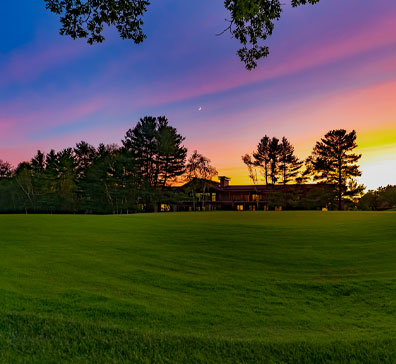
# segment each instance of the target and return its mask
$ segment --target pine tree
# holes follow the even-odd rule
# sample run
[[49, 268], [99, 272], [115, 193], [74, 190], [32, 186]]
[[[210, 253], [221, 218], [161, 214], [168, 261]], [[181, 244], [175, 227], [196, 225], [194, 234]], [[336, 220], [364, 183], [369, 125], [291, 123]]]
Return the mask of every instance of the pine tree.
[[343, 129], [336, 129], [328, 132], [321, 140], [317, 142], [310, 157], [306, 161], [307, 170], [313, 176], [314, 180], [335, 185], [337, 191], [338, 209], [341, 210], [342, 206], [342, 197], [353, 194], [352, 191], [348, 190], [348, 185], [353, 178], [361, 176], [361, 173], [357, 164], [362, 155], [351, 153], [357, 147], [356, 138], [357, 138], [355, 130], [349, 133]]
[[273, 137], [270, 142], [269, 145], [269, 151], [268, 156], [270, 161], [269, 165], [270, 169], [270, 176], [271, 182], [274, 186], [276, 184], [279, 178], [279, 161], [281, 148], [280, 150], [279, 138]]
[[253, 154], [254, 160], [255, 158], [254, 164], [260, 168], [265, 179], [265, 184], [268, 185], [269, 173], [270, 162], [269, 153], [270, 143], [270, 139], [266, 134], [260, 141], [257, 147], [257, 149]]
[[283, 137], [280, 146], [279, 164], [279, 168], [283, 184], [285, 185], [291, 181], [295, 181], [298, 175], [300, 170], [303, 163], [295, 156], [294, 152], [294, 148], [287, 139], [286, 137]]
[[187, 154], [187, 149], [182, 145], [184, 138], [176, 130], [168, 124], [168, 120], [164, 117], [153, 117], [149, 116], [141, 119], [134, 129], [128, 130], [123, 141], [124, 148], [131, 153], [137, 164], [139, 170], [143, 179], [149, 183], [151, 187], [165, 187], [169, 181], [183, 174], [185, 170], [185, 162]]
[[158, 184], [164, 188], [169, 182], [185, 173], [185, 164], [187, 153], [187, 149], [182, 144], [185, 138], [178, 133], [176, 129], [168, 124], [168, 120], [163, 116], [158, 118], [157, 145], [157, 158]]

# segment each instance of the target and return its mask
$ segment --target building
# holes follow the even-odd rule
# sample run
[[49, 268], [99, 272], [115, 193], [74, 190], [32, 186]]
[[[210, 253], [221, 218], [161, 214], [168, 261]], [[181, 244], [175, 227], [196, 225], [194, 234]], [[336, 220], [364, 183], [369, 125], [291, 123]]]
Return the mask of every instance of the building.
[[296, 209], [314, 209], [331, 208], [334, 197], [335, 189], [333, 185], [319, 184], [301, 184], [279, 185], [230, 185], [230, 178], [221, 175], [219, 182], [200, 180], [195, 180], [187, 183], [179, 188], [183, 193], [184, 196], [178, 204], [177, 210], [237, 210], [242, 211]]

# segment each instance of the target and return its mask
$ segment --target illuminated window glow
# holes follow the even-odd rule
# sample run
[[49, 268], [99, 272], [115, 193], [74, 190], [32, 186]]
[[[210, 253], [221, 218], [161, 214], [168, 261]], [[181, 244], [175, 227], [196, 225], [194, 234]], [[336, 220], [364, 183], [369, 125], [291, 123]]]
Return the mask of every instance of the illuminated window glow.
[[161, 204], [161, 212], [169, 212], [171, 210], [171, 206], [167, 204]]

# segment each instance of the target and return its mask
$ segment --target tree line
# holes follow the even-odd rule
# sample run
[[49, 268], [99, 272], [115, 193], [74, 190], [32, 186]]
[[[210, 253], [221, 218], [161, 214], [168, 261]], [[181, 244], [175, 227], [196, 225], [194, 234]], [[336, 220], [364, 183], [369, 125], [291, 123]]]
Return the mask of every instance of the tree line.
[[96, 148], [83, 140], [73, 148], [67, 148], [57, 152], [53, 150], [46, 154], [40, 151], [28, 162], [22, 162], [14, 170], [9, 163], [0, 161], [0, 212], [93, 213], [124, 213], [155, 210], [159, 203], [172, 203], [181, 198], [180, 193], [169, 187], [180, 178], [189, 179], [210, 177], [208, 170], [213, 174], [215, 170], [208, 159], [195, 151], [191, 157], [187, 160], [187, 150], [183, 143], [185, 138], [179, 134], [175, 128], [169, 125], [167, 118], [163, 116], [158, 117], [146, 116], [140, 120], [134, 128], [127, 131], [121, 146], [101, 144]]
[[[66, 148], [56, 152], [52, 150], [46, 154], [39, 150], [29, 162], [22, 162], [15, 169], [8, 163], [0, 160], [0, 212], [75, 213], [132, 213], [138, 211], [155, 211], [159, 204], [174, 204], [182, 200], [192, 202], [194, 209], [198, 203], [205, 204], [205, 197], [210, 187], [210, 181], [219, 173], [208, 158], [195, 151], [188, 157], [186, 148], [183, 144], [185, 138], [171, 125], [165, 116], [154, 117], [146, 116], [126, 132], [121, 147], [116, 144], [93, 146], [83, 140], [71, 148]], [[348, 200], [357, 204], [365, 188], [355, 180], [362, 174], [357, 163], [362, 156], [353, 152], [356, 147], [356, 132], [338, 129], [330, 131], [316, 143], [310, 156], [305, 160], [301, 160], [296, 156], [294, 147], [286, 137], [279, 139], [265, 135], [251, 154], [246, 154], [241, 158], [247, 167], [253, 184], [282, 185], [316, 183], [335, 186], [333, 199], [341, 210], [343, 201]], [[396, 205], [394, 185], [374, 191], [370, 191], [360, 200], [359, 208], [372, 210], [390, 208]], [[174, 188], [173, 185], [188, 182], [184, 189]], [[285, 192], [291, 193], [286, 187]]]
[[383, 210], [396, 209], [396, 185], [389, 185], [385, 187], [380, 187], [375, 190], [370, 190], [360, 199], [359, 204], [359, 208], [362, 210], [372, 210], [370, 211]]
[[357, 146], [356, 141], [357, 137], [355, 129], [348, 133], [345, 129], [330, 130], [314, 147], [311, 155], [304, 162], [295, 155], [295, 149], [286, 137], [280, 139], [265, 135], [259, 142], [255, 151], [251, 154], [245, 154], [242, 158], [248, 169], [250, 177], [254, 184], [258, 183], [260, 173], [265, 184], [272, 184], [305, 183], [309, 181], [334, 185], [338, 208], [342, 209], [342, 202], [345, 198], [356, 201], [363, 193], [365, 186], [357, 184], [356, 178], [362, 175], [357, 163], [361, 156], [352, 152]]

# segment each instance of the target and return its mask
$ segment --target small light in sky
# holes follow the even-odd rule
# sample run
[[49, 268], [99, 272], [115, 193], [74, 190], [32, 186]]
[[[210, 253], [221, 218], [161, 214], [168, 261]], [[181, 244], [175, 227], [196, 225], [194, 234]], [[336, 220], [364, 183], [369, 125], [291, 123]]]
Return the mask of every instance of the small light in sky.
[[198, 109], [198, 111], [202, 111], [202, 107], [200, 106]]

